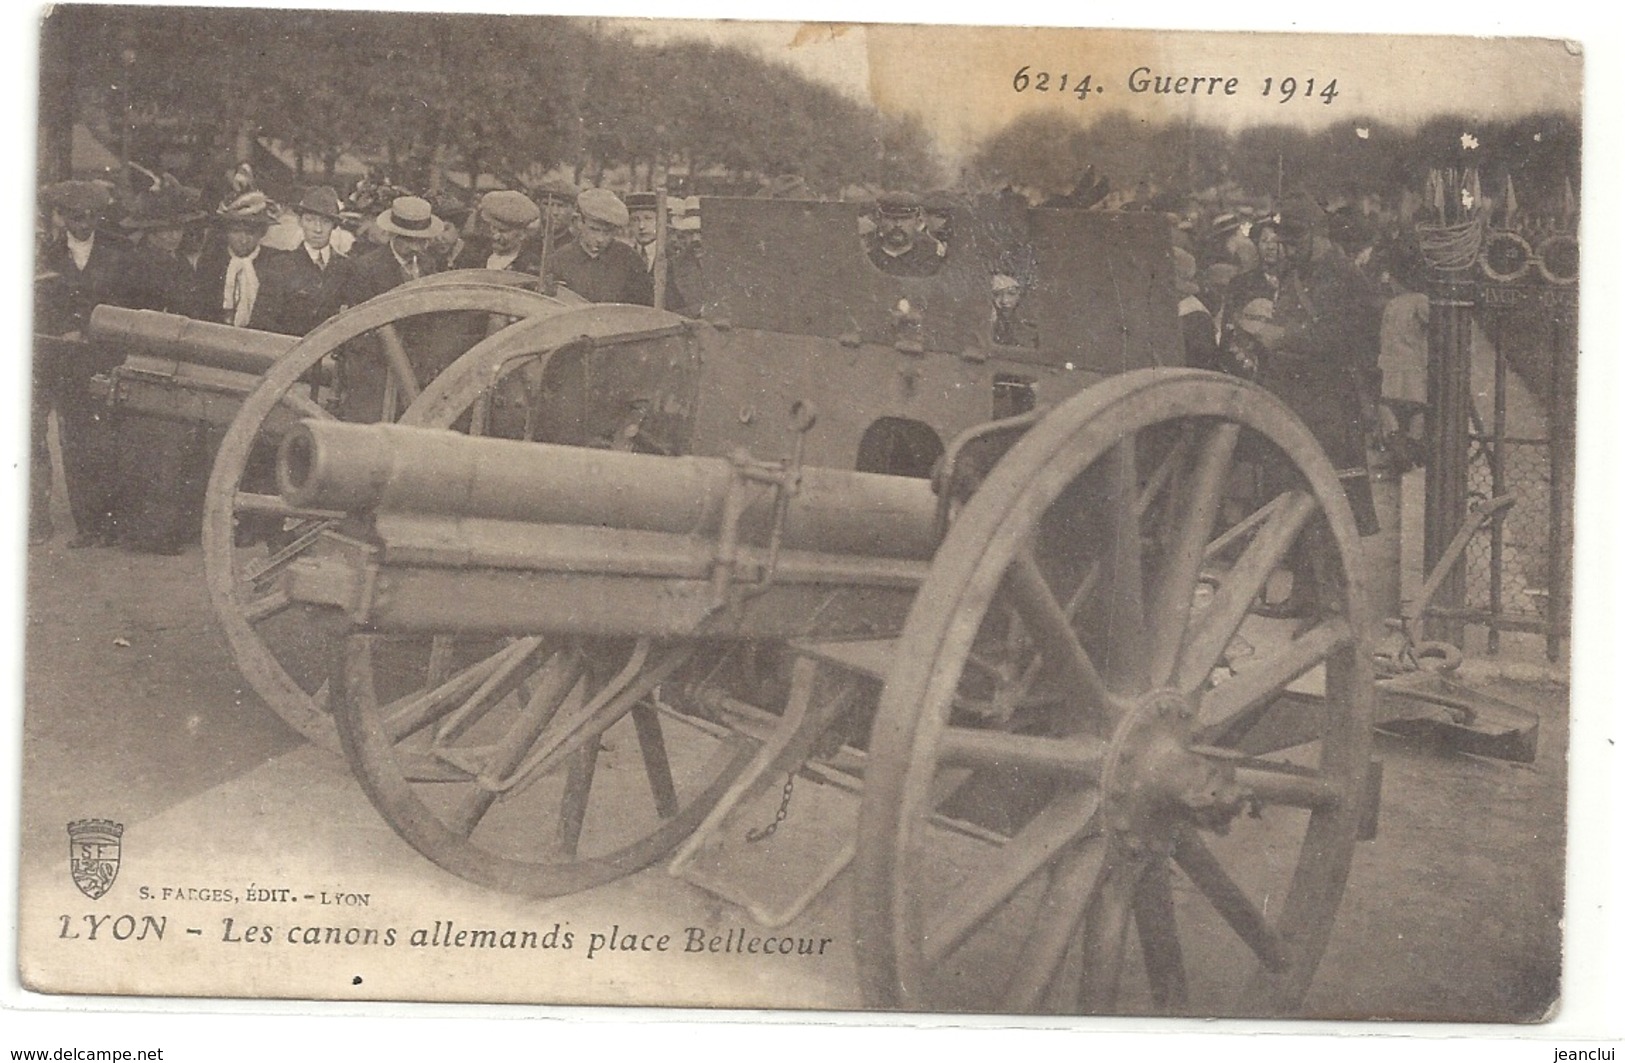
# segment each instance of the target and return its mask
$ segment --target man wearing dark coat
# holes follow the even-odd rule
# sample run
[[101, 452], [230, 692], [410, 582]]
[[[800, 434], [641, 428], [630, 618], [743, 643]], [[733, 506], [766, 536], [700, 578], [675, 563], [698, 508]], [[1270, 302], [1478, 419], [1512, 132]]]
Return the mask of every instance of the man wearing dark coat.
[[886, 193], [878, 198], [876, 229], [868, 244], [867, 251], [871, 263], [887, 274], [906, 277], [922, 277], [935, 275], [941, 268], [945, 259], [944, 250], [925, 233], [923, 208], [918, 197], [908, 193]]
[[388, 236], [388, 243], [369, 251], [356, 260], [343, 301], [346, 306], [355, 306], [403, 284], [436, 271], [434, 259], [429, 253], [429, 243], [443, 231], [444, 223], [434, 215], [428, 202], [420, 197], [404, 196], [396, 199], [376, 220], [377, 228]]
[[1318, 236], [1325, 214], [1313, 201], [1287, 204], [1282, 210], [1278, 233], [1282, 247], [1278, 289], [1272, 303], [1266, 307], [1259, 296], [1245, 306], [1236, 327], [1250, 333], [1261, 347], [1258, 382], [1279, 396], [1308, 426], [1331, 461], [1348, 496], [1361, 534], [1370, 535], [1379, 530], [1370, 487], [1358, 378], [1366, 357], [1362, 345], [1372, 331], [1371, 312], [1362, 284], [1348, 260]]
[[43, 197], [52, 208], [61, 234], [42, 248], [37, 268], [35, 332], [60, 341], [40, 340], [35, 353], [32, 422], [30, 542], [46, 541], [53, 533], [49, 515], [51, 471], [47, 434], [49, 412], [56, 410], [68, 499], [77, 533], [68, 544], [75, 547], [112, 544], [116, 537], [117, 447], [109, 410], [89, 392], [90, 379], [120, 362], [119, 352], [93, 348], [81, 340], [92, 310], [98, 304], [122, 304], [130, 272], [131, 248], [124, 238], [97, 229], [114, 200], [109, 187], [96, 181], [66, 181], [45, 188]]
[[541, 269], [541, 254], [534, 231], [541, 217], [540, 208], [527, 196], [513, 189], [487, 192], [481, 199], [477, 212], [482, 232], [468, 236], [461, 252], [451, 265], [458, 269], [487, 269], [512, 271], [539, 277]]
[[671, 225], [672, 249], [668, 262], [666, 293], [666, 308], [689, 317], [699, 317], [703, 313], [708, 293], [704, 270], [704, 259], [700, 216], [697, 209], [674, 217]]
[[[346, 306], [357, 306], [404, 284], [436, 272], [436, 263], [430, 251], [431, 242], [444, 231], [444, 222], [434, 215], [429, 203], [418, 196], [400, 196], [374, 222], [389, 241], [356, 259], [344, 301]], [[430, 381], [469, 345], [463, 339], [471, 322], [483, 329], [487, 316], [439, 314], [411, 317], [397, 323], [396, 331], [420, 386]], [[340, 358], [340, 389], [339, 416], [345, 420], [376, 421], [383, 407], [388, 377], [387, 362], [379, 336], [366, 336], [347, 345]]]
[[267, 249], [257, 267], [259, 289], [250, 327], [302, 337], [341, 310], [352, 281], [353, 261], [331, 245], [332, 236], [341, 219], [341, 205], [336, 192], [328, 186], [307, 189], [295, 209], [304, 238], [300, 248], [278, 252]]
[[580, 194], [576, 202], [581, 224], [576, 241], [557, 252], [548, 264], [545, 290], [550, 292], [561, 285], [591, 302], [627, 303], [653, 306], [653, 280], [638, 253], [617, 238], [629, 223], [629, 211], [617, 195], [607, 189], [588, 189]]
[[[209, 441], [202, 425], [127, 413], [118, 416], [120, 511], [123, 515], [119, 539], [129, 549], [158, 554], [177, 554], [199, 535], [203, 497], [209, 470]], [[128, 295], [129, 306], [197, 318], [209, 316], [194, 267], [180, 251], [188, 229], [205, 218], [197, 191], [183, 187], [166, 175], [163, 186], [142, 195], [122, 226], [138, 235]]]

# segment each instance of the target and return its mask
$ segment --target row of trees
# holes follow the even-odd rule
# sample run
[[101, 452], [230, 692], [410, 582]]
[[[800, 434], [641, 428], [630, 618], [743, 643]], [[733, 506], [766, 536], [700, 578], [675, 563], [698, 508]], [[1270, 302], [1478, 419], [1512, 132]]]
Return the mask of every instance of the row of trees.
[[1486, 193], [1499, 196], [1509, 175], [1522, 209], [1550, 215], [1561, 210], [1565, 189], [1579, 194], [1580, 128], [1577, 119], [1563, 114], [1538, 114], [1512, 120], [1478, 120], [1458, 115], [1439, 115], [1414, 128], [1403, 128], [1368, 117], [1344, 121], [1313, 131], [1282, 125], [1262, 125], [1233, 132], [1202, 124], [1150, 124], [1121, 112], [1108, 113], [1090, 124], [1051, 111], [1023, 114], [981, 142], [968, 164], [973, 181], [988, 186], [1029, 186], [1045, 192], [1064, 191], [1087, 165], [1109, 178], [1114, 187], [1193, 192], [1224, 187], [1257, 198], [1297, 188], [1351, 200], [1372, 194], [1395, 198], [1403, 189], [1421, 190], [1431, 169], [1478, 167]]
[[[62, 176], [74, 121], [97, 127], [116, 152], [153, 167], [184, 155], [179, 177], [210, 185], [235, 161], [251, 158], [256, 138], [274, 138], [297, 153], [309, 175], [328, 175], [346, 152], [375, 164], [403, 186], [433, 191], [447, 172], [533, 181], [558, 166], [596, 184], [612, 168], [646, 186], [664, 172], [713, 175], [723, 188], [750, 188], [757, 177], [793, 172], [826, 195], [852, 184], [926, 189], [942, 183], [932, 139], [916, 118], [887, 115], [754, 53], [693, 38], [656, 45], [604, 30], [593, 20], [499, 16], [68, 5], [54, 7], [43, 23], [41, 112], [45, 129], [44, 178]], [[1498, 122], [1443, 115], [1413, 129], [1359, 117], [1314, 130], [1265, 125], [1234, 132], [1199, 124], [1156, 124], [1111, 111], [1091, 122], [1053, 112], [1030, 112], [984, 139], [969, 159], [962, 180], [987, 189], [1022, 184], [1046, 193], [1063, 192], [1087, 165], [1122, 190], [1232, 190], [1254, 198], [1297, 187], [1348, 198], [1422, 188], [1429, 169], [1474, 164], [1495, 193], [1510, 174], [1522, 204], [1538, 211], [1578, 183], [1580, 135], [1577, 117], [1548, 114]]]
[[644, 179], [663, 169], [749, 176], [799, 173], [816, 189], [833, 192], [846, 182], [928, 186], [938, 179], [930, 138], [915, 120], [894, 119], [753, 53], [698, 40], [656, 45], [600, 30], [594, 21], [528, 17], [212, 9], [114, 8], [61, 5], [44, 20], [41, 101], [47, 132], [86, 120], [135, 160], [152, 165], [161, 151], [185, 144], [200, 166], [247, 159], [255, 137], [275, 138], [299, 154], [312, 174], [330, 173], [345, 152], [375, 161], [403, 186], [432, 189], [447, 171], [512, 178], [565, 166], [589, 181], [623, 166]]

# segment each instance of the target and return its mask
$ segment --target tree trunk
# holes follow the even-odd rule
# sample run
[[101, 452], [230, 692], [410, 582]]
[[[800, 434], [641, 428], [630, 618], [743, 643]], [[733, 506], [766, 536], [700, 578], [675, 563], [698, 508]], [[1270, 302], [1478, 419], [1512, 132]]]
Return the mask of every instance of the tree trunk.
[[238, 163], [252, 162], [255, 139], [256, 123], [251, 119], [244, 119], [237, 124], [233, 149], [233, 162]]
[[41, 30], [39, 101], [40, 123], [38, 150], [38, 181], [43, 184], [72, 178], [72, 146], [75, 104], [74, 65], [70, 60], [67, 37], [70, 27], [63, 23], [67, 16], [62, 8], [43, 19]]
[[444, 142], [437, 142], [432, 151], [427, 183], [427, 192], [437, 194], [444, 189], [444, 172], [448, 155], [448, 150]]

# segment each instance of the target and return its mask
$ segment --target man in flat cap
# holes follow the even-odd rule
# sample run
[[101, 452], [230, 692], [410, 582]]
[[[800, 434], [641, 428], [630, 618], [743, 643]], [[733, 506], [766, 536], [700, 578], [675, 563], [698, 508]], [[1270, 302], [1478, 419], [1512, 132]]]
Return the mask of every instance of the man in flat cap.
[[94, 181], [65, 181], [45, 188], [43, 198], [53, 211], [56, 237], [42, 248], [37, 270], [35, 332], [43, 338], [36, 343], [32, 419], [30, 542], [40, 542], [51, 538], [50, 501], [51, 467], [47, 436], [49, 411], [56, 409], [69, 504], [77, 531], [69, 546], [104, 545], [115, 541], [116, 437], [106, 405], [95, 399], [89, 391], [90, 378], [117, 365], [121, 355], [84, 344], [81, 336], [95, 305], [124, 303], [132, 250], [125, 239], [97, 230], [114, 201], [110, 187]]
[[939, 255], [936, 243], [925, 234], [923, 211], [919, 198], [909, 193], [889, 192], [877, 198], [876, 229], [870, 240], [868, 248], [869, 259], [876, 267], [893, 276], [914, 277], [933, 276], [941, 267], [944, 257]]
[[294, 210], [304, 238], [300, 245], [292, 250], [274, 253], [267, 249], [258, 268], [260, 288], [251, 320], [252, 328], [303, 336], [342, 309], [355, 263], [332, 246], [332, 237], [341, 220], [341, 203], [332, 187], [320, 186], [305, 190]]
[[481, 199], [477, 211], [482, 234], [467, 234], [462, 251], [453, 263], [453, 268], [505, 270], [540, 276], [541, 254], [534, 237], [542, 214], [536, 203], [523, 193], [515, 190], [488, 191]]
[[953, 233], [953, 213], [957, 206], [954, 195], [946, 190], [935, 190], [921, 197], [924, 231], [936, 244], [939, 257], [946, 258]]
[[559, 250], [548, 263], [545, 290], [552, 292], [557, 286], [565, 287], [591, 302], [605, 302], [653, 305], [653, 281], [638, 253], [618, 239], [629, 223], [629, 213], [623, 201], [608, 189], [587, 189], [578, 196], [576, 207], [580, 220], [576, 241]]

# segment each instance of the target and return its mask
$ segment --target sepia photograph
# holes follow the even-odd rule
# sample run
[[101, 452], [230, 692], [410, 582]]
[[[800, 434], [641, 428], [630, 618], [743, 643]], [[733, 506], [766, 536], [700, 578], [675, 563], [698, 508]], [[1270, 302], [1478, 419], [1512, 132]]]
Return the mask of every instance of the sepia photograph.
[[1517, 1037], [1596, 1012], [1611, 976], [1575, 967], [1574, 911], [1618, 897], [1610, 846], [1574, 845], [1618, 813], [1594, 778], [1599, 702], [1579, 699], [1576, 542], [1588, 539], [1580, 398], [1597, 393], [1581, 324], [1599, 297], [1583, 215], [1596, 198], [1588, 46], [1561, 34], [1255, 30], [658, 18], [509, 11], [349, 10], [63, 3], [34, 11], [22, 139], [35, 231], [16, 385], [16, 824], [15, 1007], [76, 1000], [564, 1008], [799, 1021], [1028, 1023], [1236, 1021], [1360, 1033], [1407, 1023]]

